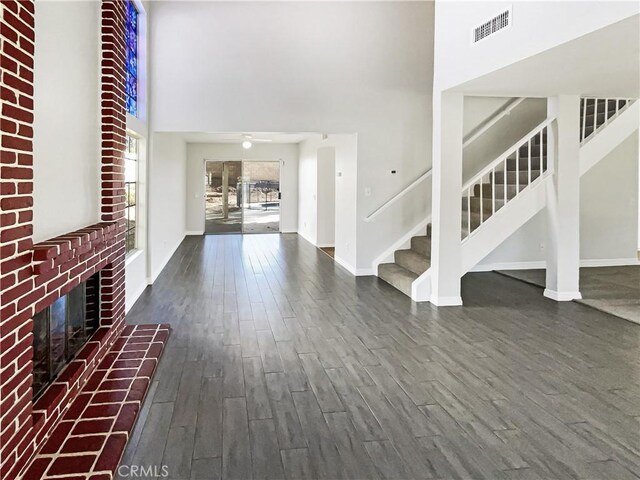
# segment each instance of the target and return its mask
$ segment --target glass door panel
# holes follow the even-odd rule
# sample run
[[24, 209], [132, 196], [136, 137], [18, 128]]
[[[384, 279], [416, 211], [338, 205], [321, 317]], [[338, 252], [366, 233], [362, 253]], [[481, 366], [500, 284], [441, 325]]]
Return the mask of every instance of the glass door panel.
[[239, 192], [241, 187], [242, 171], [242, 161], [205, 161], [205, 234], [242, 233], [242, 211]]
[[278, 233], [280, 229], [280, 161], [244, 161], [242, 182], [241, 199], [243, 214], [243, 233]]

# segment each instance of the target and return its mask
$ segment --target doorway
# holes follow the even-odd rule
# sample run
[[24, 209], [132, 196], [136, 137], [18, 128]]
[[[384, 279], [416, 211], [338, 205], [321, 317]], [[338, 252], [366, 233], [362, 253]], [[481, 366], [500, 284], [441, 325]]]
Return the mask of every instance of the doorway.
[[250, 233], [278, 233], [280, 229], [280, 161], [205, 161], [205, 234]]

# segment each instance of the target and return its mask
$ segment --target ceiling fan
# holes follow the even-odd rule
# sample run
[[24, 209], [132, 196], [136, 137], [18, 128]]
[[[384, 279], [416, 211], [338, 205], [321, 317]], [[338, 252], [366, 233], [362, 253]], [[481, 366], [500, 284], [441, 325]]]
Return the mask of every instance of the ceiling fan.
[[272, 139], [262, 138], [254, 138], [253, 135], [249, 134], [242, 134], [241, 139], [242, 137], [242, 147], [245, 149], [249, 149], [252, 147], [253, 143], [268, 143], [273, 141]]
[[254, 143], [269, 143], [274, 141], [270, 138], [265, 138], [255, 137], [250, 133], [230, 133], [230, 134], [222, 136], [221, 140], [242, 143], [242, 147], [246, 150], [250, 149]]

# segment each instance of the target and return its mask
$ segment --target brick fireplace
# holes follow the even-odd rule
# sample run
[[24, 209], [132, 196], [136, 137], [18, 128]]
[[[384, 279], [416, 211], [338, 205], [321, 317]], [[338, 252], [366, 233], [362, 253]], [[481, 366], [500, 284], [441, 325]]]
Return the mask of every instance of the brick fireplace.
[[[34, 52], [36, 39], [34, 20], [35, 4], [33, 0], [3, 1], [0, 33], [2, 78], [0, 185], [1, 200], [0, 249], [1, 253], [0, 280], [0, 478], [14, 479], [46, 439], [124, 328], [124, 268], [125, 242], [124, 151], [126, 122], [124, 96], [124, 2], [115, 0], [102, 2], [101, 49], [101, 217], [96, 224], [37, 244], [33, 244], [33, 164], [39, 161], [33, 158]], [[75, 355], [68, 356], [66, 366], [49, 378], [49, 382], [34, 401], [34, 320], [43, 317], [38, 314], [88, 280], [97, 280], [99, 304], [99, 319], [95, 331], [89, 331], [86, 340]]]

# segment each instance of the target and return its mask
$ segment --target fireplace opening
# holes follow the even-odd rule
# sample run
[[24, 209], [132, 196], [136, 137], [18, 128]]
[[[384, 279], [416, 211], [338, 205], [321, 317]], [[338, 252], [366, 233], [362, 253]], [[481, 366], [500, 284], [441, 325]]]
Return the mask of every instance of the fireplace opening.
[[34, 346], [33, 392], [36, 399], [53, 381], [65, 365], [70, 362], [98, 328], [100, 319], [99, 303], [99, 273], [96, 273], [85, 282], [77, 286], [66, 295], [59, 298], [50, 306], [37, 313], [33, 320]]

